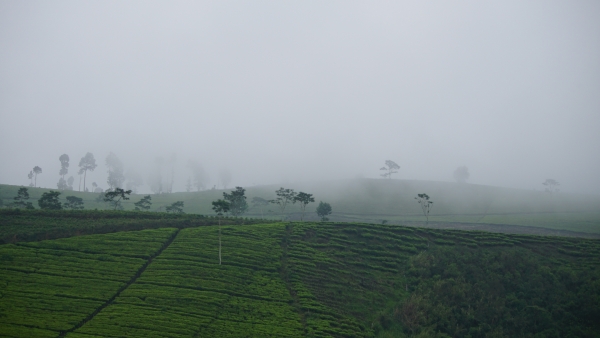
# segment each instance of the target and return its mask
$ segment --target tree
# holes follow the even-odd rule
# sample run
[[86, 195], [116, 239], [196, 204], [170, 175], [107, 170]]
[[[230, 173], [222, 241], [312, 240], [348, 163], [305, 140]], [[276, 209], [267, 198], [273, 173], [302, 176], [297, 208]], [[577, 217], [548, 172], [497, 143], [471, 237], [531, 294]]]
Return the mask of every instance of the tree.
[[219, 175], [220, 181], [223, 187], [223, 189], [227, 189], [227, 187], [231, 181], [232, 177], [231, 173], [229, 170], [225, 169], [221, 169], [219, 173]]
[[191, 170], [193, 178], [193, 185], [196, 187], [197, 191], [201, 191], [205, 188], [205, 184], [208, 180], [208, 176], [205, 171], [203, 167], [198, 163], [196, 161], [190, 160], [189, 160], [187, 164], [187, 167]]
[[[84, 176], [84, 192], [85, 190], [85, 186], [87, 171], [94, 171], [94, 170], [97, 166], [95, 159], [92, 153], [89, 152], [80, 160], [79, 165], [80, 169], [79, 171], [79, 175], [83, 174]], [[81, 181], [81, 175], [80, 177], [80, 183]]]
[[28, 189], [24, 187], [20, 188], [17, 193], [17, 196], [13, 198], [14, 202], [10, 205], [12, 207], [19, 208], [34, 209], [33, 204], [27, 200], [30, 198], [28, 191]]
[[175, 202], [165, 208], [167, 213], [174, 213], [183, 214], [184, 212], [183, 213], [184, 202], [182, 201], [179, 201]]
[[64, 154], [59, 157], [59, 161], [61, 162], [61, 168], [59, 172], [60, 178], [58, 183], [57, 184], [58, 189], [63, 191], [68, 189], [68, 186], [64, 177], [68, 172], [69, 162], [69, 156], [66, 154]]
[[465, 183], [466, 181], [470, 176], [468, 169], [466, 166], [460, 166], [454, 171], [453, 176], [455, 180], [459, 183]]
[[113, 206], [115, 211], [118, 207], [121, 211], [123, 208], [121, 204], [121, 201], [128, 200], [129, 200], [128, 194], [129, 195], [130, 195], [132, 191], [128, 190], [126, 191], [120, 188], [115, 188], [117, 189], [107, 191], [104, 195], [104, 202], [106, 202]]
[[329, 203], [325, 203], [321, 201], [320, 202], [316, 210], [317, 215], [320, 217], [321, 217], [321, 221], [328, 221], [328, 220], [327, 216], [331, 214], [332, 212], [332, 208], [330, 204]]
[[150, 209], [152, 204], [151, 201], [151, 197], [150, 195], [146, 195], [139, 201], [135, 203], [134, 203], [136, 212], [137, 211], [144, 210], [146, 211]]
[[110, 152], [105, 161], [108, 168], [108, 175], [107, 182], [109, 186], [109, 189], [122, 188], [125, 186], [123, 184], [125, 180], [123, 163], [121, 161], [114, 153]]
[[415, 201], [416, 199], [420, 205], [423, 212], [424, 216], [426, 216], [426, 224], [428, 224], [428, 216], [432, 207], [433, 202], [428, 200], [430, 198], [427, 194], [423, 193], [424, 194], [420, 194], [416, 195], [419, 197], [415, 197]]
[[67, 196], [66, 198], [67, 202], [64, 203], [63, 206], [66, 209], [76, 210], [80, 210], [84, 209], [84, 206], [83, 199], [75, 196]]
[[385, 162], [385, 166], [379, 169], [387, 172], [383, 174], [381, 174], [382, 177], [391, 179], [391, 175], [398, 172], [396, 171], [401, 167], [393, 161], [389, 160], [386, 160]]
[[47, 191], [49, 192], [44, 192], [41, 197], [38, 201], [38, 204], [41, 209], [57, 210], [61, 210], [62, 209], [62, 205], [59, 199], [60, 192], [56, 191]]
[[223, 196], [225, 200], [229, 202], [230, 206], [230, 211], [232, 215], [237, 217], [241, 215], [247, 211], [248, 207], [246, 200], [245, 191], [242, 187], [236, 187], [236, 189], [230, 193], [223, 192]]
[[558, 185], [559, 187], [560, 183], [553, 179], [546, 179], [546, 181], [542, 183], [545, 187], [545, 191], [549, 193], [558, 192], [559, 190]]
[[276, 195], [278, 196], [275, 200], [271, 200], [270, 202], [278, 205], [281, 211], [282, 222], [284, 218], [284, 212], [287, 205], [291, 202], [291, 203], [295, 203], [295, 200], [296, 194], [293, 189], [284, 189], [282, 186], [280, 189], [276, 191]]
[[252, 203], [253, 207], [257, 207], [260, 208], [261, 212], [261, 218], [264, 218], [264, 214], [263, 211], [264, 207], [268, 206], [270, 203], [269, 201], [263, 198], [259, 197], [255, 197], [252, 199]]
[[228, 201], [219, 199], [220, 200], [214, 201], [212, 203], [212, 207], [213, 211], [217, 214], [219, 222], [219, 236], [218, 234], [219, 242], [219, 265], [221, 265], [221, 218], [225, 212], [225, 215], [230, 209], [230, 205]]
[[294, 198], [295, 201], [300, 203], [301, 210], [302, 212], [301, 216], [301, 220], [302, 222], [303, 218], [307, 204], [308, 204], [315, 201], [312, 194], [308, 194], [303, 192], [299, 192]]
[[68, 186], [68, 190], [73, 190], [74, 177], [72, 176], [71, 175], [67, 181]]
[[37, 175], [42, 173], [42, 169], [38, 166], [36, 166], [33, 168], [33, 172], [35, 176], [35, 180], [34, 187], [37, 187]]
[[28, 179], [30, 179], [30, 183], [29, 186], [32, 187], [34, 186], [33, 182], [33, 178], [34, 176], [33, 171], [30, 171], [28, 175]]

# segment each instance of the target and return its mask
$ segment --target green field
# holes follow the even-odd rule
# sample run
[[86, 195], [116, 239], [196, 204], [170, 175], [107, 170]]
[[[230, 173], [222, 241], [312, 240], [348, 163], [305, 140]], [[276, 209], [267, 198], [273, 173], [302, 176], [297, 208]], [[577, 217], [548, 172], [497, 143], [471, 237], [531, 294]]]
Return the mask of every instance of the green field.
[[[286, 223], [226, 225], [222, 227], [223, 265], [218, 265], [218, 226], [167, 227], [0, 245], [0, 336], [9, 337], [416, 337], [597, 337], [600, 332], [600, 240], [578, 238], [547, 237], [467, 231], [428, 229], [386, 225], [335, 223]], [[179, 217], [185, 222], [186, 215], [163, 220], [167, 226]], [[0, 225], [14, 215], [0, 214]], [[32, 220], [44, 218], [38, 213], [27, 215]]]
[[[379, 223], [385, 220], [390, 224], [424, 226], [425, 218], [414, 198], [419, 193], [427, 193], [434, 202], [429, 224], [434, 227], [447, 228], [449, 224], [482, 225], [479, 229], [494, 231], [493, 226], [509, 225], [568, 231], [575, 233], [600, 235], [600, 196], [595, 196], [559, 193], [551, 194], [540, 191], [532, 191], [468, 184], [423, 181], [372, 179], [357, 179], [336, 181], [314, 182], [286, 185], [285, 187], [313, 194], [317, 202], [308, 206], [305, 220], [318, 221], [315, 209], [319, 201], [329, 202], [333, 208], [332, 221]], [[211, 202], [223, 197], [223, 189], [197, 192], [152, 195], [152, 211], [164, 211], [166, 206], [180, 200], [185, 202], [184, 212], [193, 214], [212, 215]], [[289, 220], [300, 220], [300, 210], [298, 205], [290, 205], [284, 215], [280, 215], [276, 205], [271, 205], [263, 210], [251, 207], [245, 216], [279, 220], [282, 216]], [[246, 193], [249, 203], [254, 196], [273, 200], [279, 185], [248, 187]], [[86, 209], [108, 209], [105, 203], [98, 201], [99, 194], [72, 192], [64, 192], [62, 196], [74, 195], [84, 199]], [[19, 187], [0, 184], [0, 198], [5, 206], [11, 202]], [[30, 188], [31, 200], [37, 209], [37, 199], [49, 189]], [[125, 210], [134, 210], [133, 203], [141, 199], [143, 195], [134, 195], [124, 205]]]

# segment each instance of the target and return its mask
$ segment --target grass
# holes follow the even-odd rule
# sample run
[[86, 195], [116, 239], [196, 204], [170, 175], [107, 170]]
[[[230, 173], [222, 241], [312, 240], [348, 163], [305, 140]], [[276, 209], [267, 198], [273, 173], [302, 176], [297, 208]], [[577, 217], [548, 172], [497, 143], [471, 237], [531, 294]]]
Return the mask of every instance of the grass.
[[[321, 200], [330, 203], [334, 209], [330, 219], [336, 221], [380, 223], [383, 219], [392, 224], [420, 223], [426, 221], [414, 198], [419, 193], [427, 192], [434, 202], [430, 221], [441, 225], [454, 223], [527, 226], [555, 230], [563, 230], [600, 235], [600, 197], [574, 194], [550, 194], [540, 191], [530, 191], [478, 185], [423, 181], [358, 179], [353, 180], [318, 182], [309, 182], [302, 184], [291, 184], [287, 187], [314, 194], [317, 202]], [[152, 195], [152, 211], [164, 211], [166, 206], [178, 201], [184, 201], [184, 212], [191, 214], [212, 215], [211, 202], [223, 197], [222, 192], [230, 190], [206, 190], [208, 191]], [[87, 210], [92, 209], [106, 210], [107, 204], [97, 201], [98, 193], [64, 192], [60, 198], [71, 195], [83, 198]], [[279, 185], [248, 187], [246, 193], [249, 202], [256, 196], [273, 200]], [[263, 210], [251, 208], [246, 216], [266, 218], [276, 220], [281, 218], [275, 205], [271, 205]], [[11, 202], [19, 187], [15, 186], [0, 185], [0, 198], [6, 206]], [[284, 216], [292, 220], [300, 219], [300, 210], [298, 205], [291, 205]], [[31, 201], [37, 208], [37, 200], [46, 189], [30, 188]], [[305, 220], [318, 220], [315, 210], [317, 203], [308, 205]], [[134, 210], [133, 204], [143, 197], [143, 195], [132, 195], [131, 199], [123, 203], [125, 210]]]
[[[222, 227], [222, 265], [218, 265], [218, 226], [210, 225], [130, 231], [0, 245], [0, 324], [3, 336], [12, 337], [205, 337], [366, 337], [455, 336], [459, 337], [512, 336], [597, 336], [600, 332], [598, 324], [600, 293], [600, 241], [580, 238], [547, 237], [468, 231], [416, 228], [376, 224], [287, 222], [264, 224], [226, 225]], [[46, 222], [40, 214], [29, 214], [30, 220]], [[169, 224], [173, 219], [159, 219], [155, 222]], [[177, 216], [184, 220], [191, 216]]]

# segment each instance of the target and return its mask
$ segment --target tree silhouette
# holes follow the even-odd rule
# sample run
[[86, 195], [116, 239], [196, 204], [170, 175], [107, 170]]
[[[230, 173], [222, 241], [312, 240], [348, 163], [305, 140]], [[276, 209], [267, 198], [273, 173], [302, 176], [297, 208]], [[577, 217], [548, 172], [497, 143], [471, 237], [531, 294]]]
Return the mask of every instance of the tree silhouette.
[[230, 193], [223, 192], [223, 196], [225, 200], [229, 202], [230, 206], [229, 210], [232, 215], [237, 217], [241, 215], [247, 211], [248, 207], [246, 200], [245, 191], [242, 187], [236, 187], [236, 189]]
[[312, 194], [308, 194], [303, 192], [299, 192], [294, 198], [295, 201], [300, 203], [301, 211], [302, 211], [301, 216], [301, 220], [302, 222], [303, 218], [307, 204], [308, 204], [315, 201]]
[[553, 179], [546, 179], [546, 181], [542, 183], [546, 188], [545, 187], [545, 191], [551, 193], [560, 191], [559, 190], [558, 186], [560, 186], [560, 183], [557, 181]]
[[84, 206], [83, 199], [75, 196], [67, 196], [66, 199], [67, 201], [62, 206], [66, 209], [76, 210], [80, 210], [84, 209]]
[[426, 216], [426, 224], [428, 224], [428, 216], [430, 212], [433, 202], [428, 200], [430, 198], [427, 194], [423, 193], [424, 194], [420, 194], [416, 195], [419, 197], [415, 197], [415, 201], [416, 199], [420, 205], [424, 215]]
[[389, 160], [386, 160], [385, 162], [385, 166], [379, 169], [387, 172], [383, 174], [381, 174], [382, 177], [391, 179], [391, 175], [398, 172], [396, 171], [401, 167], [393, 161]]
[[280, 209], [281, 213], [282, 221], [284, 220], [284, 212], [287, 205], [291, 202], [291, 203], [295, 203], [295, 200], [296, 194], [293, 189], [284, 189], [282, 186], [280, 189], [276, 191], [276, 195], [278, 196], [275, 200], [271, 200], [270, 202], [278, 205]]
[[116, 189], [109, 191], [104, 194], [104, 202], [106, 202], [114, 206], [114, 210], [118, 209], [116, 208], [122, 209], [121, 201], [125, 200], [129, 200], [128, 194], [129, 195], [130, 195], [132, 191], [128, 190], [126, 191], [120, 188], [116, 188]]
[[460, 183], [465, 183], [466, 181], [470, 176], [468, 169], [466, 166], [460, 166], [454, 171], [453, 176], [456, 181]]
[[151, 197], [150, 195], [146, 195], [139, 201], [135, 203], [134, 202], [135, 208], [135, 210], [139, 211], [142, 210], [149, 210], [152, 204], [151, 201]]
[[321, 221], [328, 221], [328, 220], [327, 216], [331, 214], [332, 212], [332, 208], [330, 204], [329, 203], [325, 203], [321, 201], [318, 206], [316, 210], [318, 216], [321, 217]]
[[174, 213], [183, 214], [184, 212], [183, 213], [184, 202], [182, 201], [179, 201], [175, 202], [165, 208], [167, 213]]
[[33, 172], [35, 176], [35, 182], [34, 187], [37, 187], [37, 175], [42, 173], [42, 169], [38, 166], [36, 166], [33, 168]]
[[57, 191], [47, 191], [49, 192], [44, 192], [41, 197], [38, 201], [38, 205], [39, 205], [41, 209], [57, 210], [61, 210], [62, 209], [62, 205], [60, 201], [59, 200], [59, 196], [61, 193]]
[[[84, 190], [85, 192], [87, 170], [88, 171], [94, 171], [94, 170], [97, 166], [95, 159], [92, 153], [89, 152], [80, 160], [79, 165], [80, 169], [79, 171], [79, 175], [83, 174], [84, 176]], [[81, 185], [81, 180], [80, 183]]]

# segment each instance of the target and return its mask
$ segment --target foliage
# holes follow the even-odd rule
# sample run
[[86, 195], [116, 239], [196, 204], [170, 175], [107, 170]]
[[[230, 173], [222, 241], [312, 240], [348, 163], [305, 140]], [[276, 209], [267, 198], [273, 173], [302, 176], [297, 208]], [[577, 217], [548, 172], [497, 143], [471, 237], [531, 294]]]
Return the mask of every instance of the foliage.
[[270, 202], [278, 205], [280, 209], [282, 220], [284, 219], [284, 212], [287, 205], [291, 202], [292, 204], [295, 203], [296, 194], [293, 189], [284, 189], [282, 186], [280, 189], [276, 191], [277, 198], [275, 200], [271, 200]]
[[27, 200], [31, 197], [29, 197], [28, 189], [24, 187], [20, 187], [17, 193], [17, 196], [13, 198], [15, 200], [14, 201], [10, 206], [15, 208], [19, 208], [34, 209], [33, 204]]
[[239, 216], [243, 214], [247, 211], [248, 207], [246, 200], [245, 191], [242, 187], [236, 187], [236, 189], [230, 193], [223, 192], [224, 200], [228, 201], [230, 206], [229, 210], [233, 216]]
[[400, 166], [396, 163], [395, 162], [390, 160], [386, 160], [385, 162], [385, 166], [379, 169], [387, 172], [383, 174], [381, 174], [382, 177], [391, 179], [392, 174], [399, 172], [396, 170], [400, 169]]
[[75, 196], [67, 196], [66, 198], [67, 202], [64, 203], [63, 206], [66, 209], [76, 210], [80, 210], [84, 209], [84, 204], [83, 199]]
[[126, 191], [120, 188], [116, 188], [116, 189], [108, 191], [104, 194], [104, 196], [103, 201], [109, 203], [114, 209], [112, 210], [122, 209], [121, 201], [128, 200], [129, 200], [128, 194], [129, 195], [131, 194], [131, 190]]
[[47, 191], [49, 192], [44, 192], [41, 197], [38, 201], [38, 204], [41, 209], [57, 210], [61, 210], [62, 208], [62, 204], [59, 199], [60, 192], [56, 191]]
[[294, 202], [299, 202], [301, 209], [302, 212], [301, 217], [301, 222], [303, 219], [304, 215], [307, 204], [308, 204], [315, 201], [312, 194], [308, 194], [303, 192], [299, 192], [294, 198]]
[[134, 203], [136, 212], [137, 211], [143, 210], [147, 211], [150, 209], [152, 204], [150, 195], [146, 195], [139, 201]]
[[428, 223], [428, 218], [433, 202], [428, 200], [430, 198], [427, 194], [423, 193], [424, 194], [418, 194], [415, 198], [419, 204], [425, 217]]
[[325, 203], [321, 201], [320, 202], [316, 210], [317, 215], [321, 218], [321, 221], [326, 221], [329, 219], [326, 217], [332, 213], [332, 208], [330, 204], [329, 203]]
[[185, 213], [183, 212], [184, 202], [182, 201], [179, 201], [175, 202], [165, 208], [167, 213]]
[[460, 183], [465, 183], [468, 179], [470, 176], [468, 169], [466, 166], [460, 166], [454, 171], [453, 176], [456, 181]]

